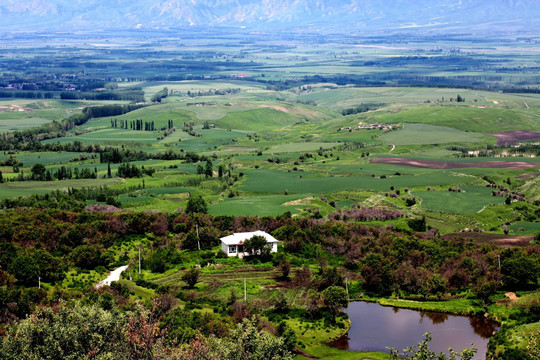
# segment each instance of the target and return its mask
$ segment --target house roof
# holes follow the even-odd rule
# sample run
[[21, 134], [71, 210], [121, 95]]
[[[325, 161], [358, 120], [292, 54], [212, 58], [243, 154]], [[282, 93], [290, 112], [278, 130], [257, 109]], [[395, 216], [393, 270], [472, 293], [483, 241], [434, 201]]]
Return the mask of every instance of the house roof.
[[231, 235], [224, 237], [220, 238], [221, 242], [225, 243], [227, 245], [236, 245], [243, 244], [246, 240], [251, 238], [254, 236], [261, 236], [266, 239], [268, 243], [279, 242], [273, 236], [263, 231], [257, 230], [259, 231], [249, 232], [235, 233]]

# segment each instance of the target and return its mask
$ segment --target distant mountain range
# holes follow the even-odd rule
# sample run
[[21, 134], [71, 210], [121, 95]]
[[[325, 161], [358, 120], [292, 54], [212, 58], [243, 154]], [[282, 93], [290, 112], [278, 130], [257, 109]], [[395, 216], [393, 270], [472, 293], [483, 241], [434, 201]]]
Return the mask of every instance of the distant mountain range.
[[195, 26], [220, 26], [245, 27], [251, 30], [267, 30], [276, 29], [285, 30], [298, 29], [344, 32], [368, 30], [386, 30], [443, 29], [449, 31], [514, 30], [535, 30], [540, 23], [540, 1], [534, 0], [321, 0], [141, 0], [0, 0], [0, 32], [54, 30], [62, 31], [110, 29], [161, 28], [177, 28]]

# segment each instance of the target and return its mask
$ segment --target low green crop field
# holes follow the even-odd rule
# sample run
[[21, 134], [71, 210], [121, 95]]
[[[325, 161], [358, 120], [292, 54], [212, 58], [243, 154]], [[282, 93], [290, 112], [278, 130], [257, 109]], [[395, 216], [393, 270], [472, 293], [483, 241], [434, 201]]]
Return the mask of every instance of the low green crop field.
[[258, 196], [242, 198], [229, 198], [215, 205], [210, 206], [209, 213], [216, 216], [221, 215], [246, 216], [256, 214], [259, 216], [276, 216], [288, 211], [294, 214], [298, 213], [308, 205], [303, 204], [293, 205], [296, 200], [306, 197], [306, 194], [298, 194], [296, 195], [276, 195]]
[[75, 103], [57, 100], [17, 99], [12, 99], [6, 100], [2, 99], [0, 102], [0, 133], [37, 127], [43, 124], [66, 117], [75, 112], [79, 112], [81, 103]]
[[157, 137], [162, 134], [159, 132], [137, 131], [126, 129], [103, 128], [98, 130], [75, 136], [53, 139], [44, 141], [44, 143], [53, 143], [57, 142], [64, 143], [70, 143], [74, 141], [79, 141], [86, 144], [96, 144], [116, 146], [120, 144], [134, 144], [134, 143], [151, 145], [156, 142]]
[[21, 196], [27, 196], [36, 193], [42, 194], [57, 190], [72, 188], [77, 188], [97, 186], [112, 185], [121, 182], [121, 180], [117, 178], [113, 179], [76, 179], [56, 181], [50, 182], [40, 181], [9, 182], [0, 184], [0, 199], [6, 199]]
[[79, 159], [80, 155], [87, 156], [85, 157], [90, 158], [93, 154], [86, 153], [64, 152], [42, 152], [38, 153], [28, 152], [21, 152], [14, 154], [8, 154], [0, 153], [0, 161], [4, 160], [10, 157], [10, 156], [14, 156], [18, 160], [23, 163], [23, 167], [30, 167], [38, 163], [46, 165], [60, 164], [64, 164], [69, 167], [74, 159]]
[[154, 122], [155, 128], [159, 129], [168, 125], [168, 120], [172, 120], [174, 124], [177, 128], [182, 128], [183, 122], [195, 121], [196, 119], [195, 115], [191, 112], [186, 110], [175, 104], [163, 104], [161, 105], [155, 105], [144, 107], [123, 115], [111, 117], [107, 117], [92, 119], [82, 126], [83, 129], [92, 128], [111, 127], [111, 119], [116, 119], [118, 122], [118, 126], [120, 126], [120, 120], [131, 122], [137, 120], [142, 120], [145, 122]]
[[457, 183], [470, 183], [474, 181], [474, 178], [464, 177], [457, 176], [445, 171], [435, 171], [422, 175], [407, 175], [383, 178], [376, 178], [369, 176], [321, 176], [324, 174], [319, 174], [307, 172], [286, 172], [274, 170], [260, 169], [255, 171], [251, 170], [246, 171], [247, 178], [240, 187], [241, 190], [260, 193], [281, 193], [286, 192], [300, 194], [308, 191], [314, 193], [329, 193], [346, 190], [360, 190], [389, 191], [391, 186], [398, 188], [421, 186], [436, 186], [449, 185]]
[[301, 152], [310, 152], [319, 150], [320, 148], [325, 149], [330, 149], [334, 147], [339, 145], [339, 143], [331, 142], [299, 142], [295, 143], [289, 143], [273, 146], [264, 153], [278, 153]]
[[230, 113], [220, 120], [216, 121], [216, 125], [221, 128], [228, 129], [233, 129], [251, 131], [257, 131], [275, 129], [292, 125], [299, 119], [285, 112], [269, 108], [263, 108], [261, 109], [257, 109], [234, 113]]
[[[231, 100], [230, 96], [223, 98], [212, 97], [210, 98], [203, 97], [205, 98], [190, 99], [192, 98], [183, 99], [181, 104], [185, 110], [194, 113], [197, 119], [211, 122], [211, 123], [223, 118], [230, 113], [236, 113], [248, 110], [256, 109], [256, 105], [244, 102], [238, 103], [223, 102], [227, 100]], [[197, 106], [197, 104], [202, 104], [204, 105]], [[194, 105], [186, 105], [188, 104], [196, 104]], [[179, 105], [181, 103], [174, 103]]]
[[533, 235], [537, 233], [540, 233], [540, 222], [536, 221], [537, 222], [518, 222], [513, 224], [509, 226], [511, 232], [516, 235]]
[[247, 137], [245, 133], [237, 131], [231, 131], [223, 129], [214, 128], [214, 129], [203, 129], [197, 126], [194, 130], [203, 136], [198, 137], [190, 136], [185, 140], [180, 141], [176, 146], [187, 151], [202, 152], [215, 150], [216, 148], [221, 146], [235, 144], [236, 140], [242, 138]]
[[456, 98], [458, 94], [465, 98], [468, 103], [473, 103], [477, 105], [493, 105], [493, 100], [516, 101], [516, 96], [508, 94], [495, 94], [491, 92], [486, 92], [473, 90], [459, 89], [431, 88], [397, 88], [382, 87], [362, 88], [322, 87], [318, 88], [314, 87], [314, 91], [310, 93], [301, 95], [300, 98], [307, 100], [312, 100], [316, 102], [320, 105], [332, 108], [353, 107], [365, 103], [408, 104], [418, 103], [420, 101], [429, 101], [433, 102], [443, 99], [448, 102], [452, 98]]
[[483, 136], [479, 134], [467, 132], [444, 126], [435, 126], [427, 124], [413, 124], [407, 124], [400, 130], [396, 131], [392, 131], [380, 137], [381, 140], [389, 144], [402, 145], [423, 145], [434, 144], [457, 143], [467, 143], [480, 142]]
[[28, 117], [30, 118], [6, 119], [0, 119], [0, 132], [7, 132], [26, 129], [40, 126], [51, 121], [52, 120], [36, 117]]
[[465, 214], [479, 212], [486, 206], [504, 203], [505, 198], [491, 196], [492, 189], [486, 187], [476, 186], [458, 186], [463, 192], [439, 191], [414, 191], [412, 194], [422, 199], [422, 207], [428, 210], [446, 213]]
[[500, 105], [489, 108], [480, 108], [467, 105], [430, 104], [426, 104], [421, 106], [407, 106], [370, 113], [361, 114], [357, 117], [362, 121], [370, 123], [377, 122], [398, 124], [396, 123], [420, 123], [450, 127], [464, 131], [484, 133], [489, 132], [496, 132], [525, 129], [530, 130], [540, 130], [539, 114], [534, 111], [527, 112], [526, 109], [507, 108]]

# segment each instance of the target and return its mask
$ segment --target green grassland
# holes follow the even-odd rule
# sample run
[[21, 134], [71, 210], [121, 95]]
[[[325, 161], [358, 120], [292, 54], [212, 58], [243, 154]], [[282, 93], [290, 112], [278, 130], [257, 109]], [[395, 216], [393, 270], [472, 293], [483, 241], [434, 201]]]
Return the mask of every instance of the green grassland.
[[[9, 132], [16, 130], [22, 130], [39, 126], [56, 120], [60, 120], [70, 115], [81, 111], [83, 105], [88, 106], [111, 104], [111, 101], [75, 101], [47, 99], [40, 100], [36, 99], [0, 99], [0, 133]], [[120, 100], [113, 103], [125, 103]]]
[[388, 144], [403, 145], [424, 145], [435, 144], [480, 142], [482, 138], [482, 135], [475, 133], [466, 132], [443, 126], [436, 126], [425, 124], [414, 124], [408, 124], [398, 131], [393, 131], [380, 137], [381, 140]]
[[[44, 140], [44, 143], [70, 143], [74, 141], [146, 151], [150, 153], [189, 151], [208, 156], [213, 160], [215, 177], [219, 164], [231, 169], [237, 180], [229, 182], [218, 179], [201, 179], [196, 173], [198, 164], [184, 164], [179, 160], [170, 161], [150, 160], [134, 163], [157, 171], [153, 176], [122, 181], [114, 177], [118, 164], [111, 164], [113, 179], [106, 179], [108, 164], [100, 164], [95, 154], [85, 153], [86, 160], [79, 158], [79, 153], [0, 153], [0, 162], [12, 155], [24, 164], [22, 171], [28, 175], [34, 163], [42, 163], [53, 171], [61, 166], [97, 169], [100, 179], [69, 182], [11, 182], [2, 184], [2, 198], [47, 192], [54, 189], [105, 184], [117, 189], [145, 186], [145, 190], [122, 194], [119, 198], [124, 208], [140, 211], [154, 210], [175, 211], [185, 208], [189, 195], [202, 195], [209, 204], [209, 213], [216, 215], [277, 215], [287, 211], [300, 216], [311, 216], [307, 209], [317, 209], [324, 217], [335, 210], [319, 197], [334, 201], [342, 208], [358, 203], [364, 206], [388, 206], [399, 209], [410, 216], [427, 216], [428, 223], [444, 232], [456, 231], [465, 226], [477, 226], [486, 231], [500, 232], [503, 222], [519, 222], [520, 212], [504, 206], [502, 197], [493, 197], [486, 185], [485, 175], [498, 184], [513, 178], [511, 189], [525, 194], [530, 201], [539, 200], [539, 178], [517, 179], [519, 175], [536, 169], [521, 170], [478, 168], [441, 170], [372, 163], [370, 159], [381, 156], [400, 156], [413, 159], [472, 162], [485, 161], [525, 161], [540, 165], [536, 157], [504, 157], [456, 158], [461, 153], [448, 146], [468, 147], [474, 150], [495, 146], [496, 139], [484, 133], [516, 129], [540, 130], [540, 96], [536, 94], [510, 94], [446, 88], [442, 89], [377, 87], [363, 88], [325, 83], [277, 91], [268, 89], [260, 83], [241, 80], [196, 80], [175, 82], [139, 82], [148, 97], [165, 87], [178, 92], [166, 98], [162, 104], [154, 104], [120, 116], [93, 119], [69, 132], [67, 137]], [[112, 102], [50, 101], [19, 102], [36, 108], [34, 114], [47, 111], [57, 117], [79, 111], [81, 105], [112, 103]], [[163, 131], [139, 131], [111, 127], [111, 121], [135, 121], [154, 122], [155, 129], [167, 128], [170, 119], [178, 129], [162, 139]], [[346, 116], [341, 115], [341, 109], [370, 103], [379, 104], [377, 110]], [[185, 93], [217, 89], [241, 89], [233, 94], [189, 97]], [[386, 123], [397, 125], [393, 131], [357, 129], [359, 123]], [[534, 226], [527, 224], [510, 228], [514, 233], [532, 233]], [[13, 180], [19, 176], [9, 167], [1, 167], [4, 178]], [[200, 136], [192, 136], [181, 130], [184, 123], [193, 123], [193, 130]], [[407, 208], [404, 198], [417, 196], [417, 205]], [[465, 190], [460, 193], [446, 191], [452, 186]], [[391, 198], [392, 189], [401, 189], [401, 195]], [[465, 98], [465, 102], [449, 101], [459, 95]], [[281, 67], [281, 60], [271, 60]], [[352, 130], [339, 130], [348, 125]], [[429, 186], [437, 191], [426, 191]], [[207, 121], [209, 129], [202, 128]]]
[[495, 105], [491, 108], [480, 108], [469, 105], [450, 105], [445, 103], [443, 104], [426, 104], [419, 106], [408, 105], [396, 107], [368, 113], [355, 117], [355, 120], [371, 123], [376, 122], [396, 124], [403, 123], [419, 123], [443, 126], [454, 128], [459, 130], [480, 133], [527, 129], [536, 131], [540, 130], [540, 114], [534, 110], [502, 106]]
[[64, 190], [66, 191], [70, 188], [78, 188], [98, 186], [111, 185], [116, 184], [121, 182], [121, 180], [117, 178], [113, 179], [78, 179], [64, 180], [52, 182], [38, 181], [11, 182], [0, 184], [0, 199], [7, 199], [19, 196], [27, 196], [35, 193], [42, 194], [48, 193], [54, 190]]
[[306, 194], [301, 194], [297, 195], [277, 195], [255, 196], [236, 198], [227, 198], [220, 202], [210, 207], [210, 214], [217, 216], [222, 215], [244, 216], [251, 215], [256, 213], [260, 216], [276, 216], [288, 211], [293, 214], [297, 214], [309, 205], [309, 202], [302, 202], [297, 200], [305, 198]]
[[382, 178], [373, 177], [369, 175], [361, 176], [326, 176], [323, 174], [308, 172], [285, 172], [265, 169], [255, 170], [246, 170], [247, 179], [243, 183], [240, 190], [259, 193], [281, 193], [286, 191], [290, 193], [303, 193], [307, 190], [314, 193], [328, 193], [349, 190], [356, 190], [389, 191], [391, 186], [398, 188], [420, 186], [437, 186], [448, 185], [456, 183], [469, 183], [474, 181], [474, 178], [457, 176], [445, 171], [433, 172], [421, 175], [407, 175]]
[[435, 211], [443, 213], [454, 213], [463, 214], [479, 212], [487, 206], [504, 203], [505, 198], [499, 197], [490, 197], [492, 189], [478, 186], [460, 186], [461, 192], [441, 191], [415, 191], [411, 194], [422, 199], [422, 207], [430, 211]]
[[91, 159], [92, 154], [88, 153], [64, 152], [42, 152], [38, 153], [25, 151], [26, 152], [19, 152], [10, 154], [6, 153], [0, 153], [0, 162], [12, 156], [16, 158], [21, 162], [22, 162], [24, 167], [30, 167], [38, 163], [50, 165], [59, 164], [64, 164], [72, 162], [76, 159], [80, 159], [81, 155]]

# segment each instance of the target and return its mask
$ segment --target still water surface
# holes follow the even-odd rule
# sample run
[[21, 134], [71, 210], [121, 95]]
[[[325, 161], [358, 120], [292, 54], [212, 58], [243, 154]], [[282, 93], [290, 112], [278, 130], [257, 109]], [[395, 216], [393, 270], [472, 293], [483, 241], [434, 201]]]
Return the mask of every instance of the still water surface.
[[394, 347], [400, 351], [409, 346], [418, 344], [423, 338], [423, 333], [430, 332], [433, 338], [429, 345], [431, 350], [437, 353], [447, 351], [449, 347], [460, 352], [464, 348], [474, 346], [478, 351], [474, 359], [485, 359], [488, 340], [498, 328], [496, 324], [481, 317], [463, 316], [382, 306], [376, 303], [352, 302], [345, 311], [351, 320], [351, 328], [346, 335], [330, 344], [337, 348], [354, 351], [371, 351], [388, 352], [387, 347]]

